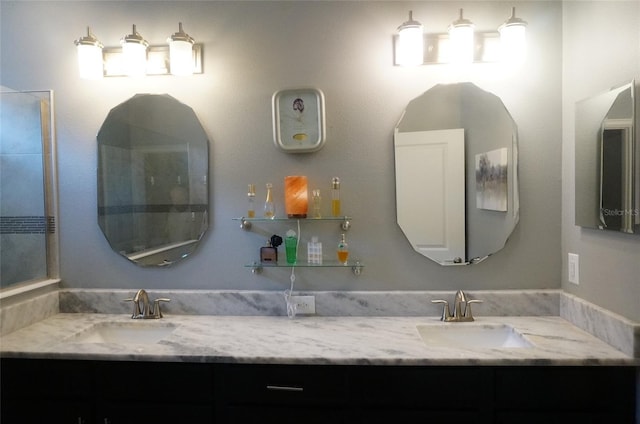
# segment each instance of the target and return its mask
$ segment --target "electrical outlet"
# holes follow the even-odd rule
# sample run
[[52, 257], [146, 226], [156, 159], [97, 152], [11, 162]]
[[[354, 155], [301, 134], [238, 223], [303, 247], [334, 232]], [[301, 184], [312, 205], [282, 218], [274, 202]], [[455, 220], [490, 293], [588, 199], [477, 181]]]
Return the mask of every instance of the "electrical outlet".
[[290, 296], [290, 303], [294, 305], [295, 307], [296, 314], [303, 314], [312, 315], [316, 313], [315, 308], [315, 296]]
[[579, 284], [579, 254], [568, 253], [568, 281], [577, 285]]

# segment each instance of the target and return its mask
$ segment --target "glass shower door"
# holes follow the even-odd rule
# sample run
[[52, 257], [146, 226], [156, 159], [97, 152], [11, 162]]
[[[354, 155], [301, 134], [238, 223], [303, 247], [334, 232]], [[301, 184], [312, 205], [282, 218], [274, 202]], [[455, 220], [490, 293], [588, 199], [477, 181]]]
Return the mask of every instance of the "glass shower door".
[[55, 201], [54, 192], [55, 184], [54, 149], [52, 123], [52, 93], [48, 91], [40, 92], [0, 92], [0, 288], [24, 282], [44, 280], [57, 277], [57, 244], [55, 224]]

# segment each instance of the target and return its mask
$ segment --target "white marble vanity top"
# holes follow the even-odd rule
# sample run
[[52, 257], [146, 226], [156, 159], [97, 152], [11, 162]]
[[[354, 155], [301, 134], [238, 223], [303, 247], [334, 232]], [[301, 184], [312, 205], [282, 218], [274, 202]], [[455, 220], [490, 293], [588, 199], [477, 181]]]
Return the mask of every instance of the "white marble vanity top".
[[[289, 318], [278, 316], [230, 316], [168, 315], [159, 320], [133, 320], [125, 314], [75, 313], [58, 313], [46, 319], [6, 335], [0, 339], [0, 356], [5, 357], [111, 360], [132, 360], [178, 362], [212, 362], [290, 364], [413, 365], [640, 365], [640, 360], [628, 356], [558, 316], [478, 317], [474, 323], [443, 323], [436, 317], [325, 317], [317, 316]], [[451, 326], [505, 324], [512, 326], [532, 344], [532, 348], [468, 349], [447, 347], [427, 346], [419, 336], [417, 325]], [[99, 323], [112, 323], [116, 325], [171, 326], [175, 329], [162, 340], [154, 344], [134, 343], [119, 344], [78, 342], [77, 334], [87, 330]]]

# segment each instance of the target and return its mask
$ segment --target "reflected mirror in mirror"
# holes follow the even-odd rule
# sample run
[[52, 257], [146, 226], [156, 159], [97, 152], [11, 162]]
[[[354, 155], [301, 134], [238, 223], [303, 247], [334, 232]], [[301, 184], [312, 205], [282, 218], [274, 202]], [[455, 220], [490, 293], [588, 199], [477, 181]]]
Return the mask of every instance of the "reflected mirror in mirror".
[[194, 251], [208, 227], [208, 137], [193, 110], [169, 95], [138, 94], [110, 111], [98, 133], [98, 221], [103, 233], [114, 251], [141, 266], [166, 266], [184, 258]]
[[500, 98], [470, 83], [458, 83], [435, 86], [409, 103], [395, 130], [394, 142], [396, 175], [396, 198], [397, 222], [415, 251], [442, 265], [457, 265], [477, 263], [502, 249], [519, 220], [518, 162], [517, 126]]
[[632, 234], [640, 234], [640, 143], [635, 134], [636, 116], [639, 105], [635, 90], [635, 80], [621, 86], [576, 103], [575, 145], [575, 224], [583, 227], [622, 232]]

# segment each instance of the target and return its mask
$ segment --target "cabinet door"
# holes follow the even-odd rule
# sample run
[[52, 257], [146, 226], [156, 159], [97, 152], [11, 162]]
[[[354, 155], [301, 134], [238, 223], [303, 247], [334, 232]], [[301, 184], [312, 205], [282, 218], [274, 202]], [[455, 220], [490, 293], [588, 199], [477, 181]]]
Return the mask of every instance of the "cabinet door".
[[209, 364], [185, 363], [121, 362], [104, 362], [96, 364], [98, 386], [96, 391], [97, 415], [97, 424], [138, 424], [147, 422], [157, 424], [187, 423], [192, 424], [213, 424], [214, 407], [212, 370]]
[[564, 411], [550, 412], [540, 412], [531, 411], [527, 412], [519, 412], [497, 413], [495, 424], [538, 424], [542, 423], [547, 424], [634, 424], [634, 419], [628, 415], [623, 413], [591, 412], [568, 412]]
[[80, 424], [91, 423], [94, 376], [90, 364], [86, 362], [14, 359], [4, 359], [0, 360], [0, 365], [2, 372], [0, 380], [1, 386], [0, 392], [1, 396], [0, 421], [4, 424], [38, 424], [51, 422], [60, 423]]
[[4, 401], [3, 398], [0, 422], [4, 424], [42, 424], [46, 423], [65, 424], [92, 424], [92, 408], [90, 404], [73, 402], [68, 400], [49, 401], [36, 399], [26, 400], [18, 400]]
[[463, 423], [476, 424], [489, 422], [474, 412], [440, 411], [412, 410], [403, 407], [382, 410], [378, 409], [374, 411], [368, 410], [353, 410], [345, 422], [352, 424], [371, 424], [432, 423]]
[[[633, 368], [621, 367], [498, 367], [495, 372], [496, 380], [496, 409], [506, 417], [522, 416], [545, 417], [579, 416], [583, 414], [587, 417], [607, 416], [618, 417], [611, 423], [632, 423], [634, 419], [636, 388], [636, 376]], [[535, 422], [534, 418], [525, 422]], [[579, 422], [577, 419], [567, 422]], [[514, 420], [504, 422], [518, 422]]]
[[189, 404], [153, 403], [137, 402], [102, 404], [96, 418], [96, 424], [139, 424], [143, 423], [162, 424], [177, 424], [181, 423], [196, 424], [214, 424], [213, 405]]
[[350, 422], [343, 419], [344, 412], [339, 408], [333, 409], [329, 408], [297, 407], [290, 407], [286, 406], [275, 407], [257, 406], [234, 406], [225, 408], [223, 422], [227, 424], [262, 424], [266, 423], [289, 424], [339, 424]]

